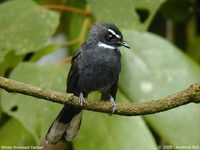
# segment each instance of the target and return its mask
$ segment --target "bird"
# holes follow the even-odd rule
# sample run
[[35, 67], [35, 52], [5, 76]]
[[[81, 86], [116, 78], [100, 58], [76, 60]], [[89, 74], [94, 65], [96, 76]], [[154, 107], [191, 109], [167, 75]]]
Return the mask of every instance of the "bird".
[[[88, 96], [90, 92], [97, 91], [101, 91], [101, 100], [106, 100], [110, 101], [111, 105], [111, 114], [116, 110], [116, 104], [115, 100], [117, 91], [119, 76], [121, 68], [121, 54], [118, 47], [122, 46], [128, 48], [130, 48], [124, 40], [121, 31], [117, 28], [115, 24], [111, 23], [100, 23], [94, 25], [89, 32], [86, 40], [74, 54], [71, 63], [71, 67], [67, 79], [67, 93], [72, 93], [79, 98], [80, 107], [82, 106], [85, 100]], [[81, 124], [83, 112], [81, 108], [75, 107], [68, 105], [64, 105], [64, 106], [50, 127], [46, 135], [46, 142], [49, 144], [55, 144], [61, 141], [72, 142], [74, 138], [77, 134]]]

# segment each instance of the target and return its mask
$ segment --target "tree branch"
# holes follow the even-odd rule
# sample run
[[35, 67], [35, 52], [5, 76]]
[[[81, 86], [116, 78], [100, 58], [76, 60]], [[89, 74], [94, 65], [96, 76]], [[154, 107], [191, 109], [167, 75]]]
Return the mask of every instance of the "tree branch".
[[[175, 108], [192, 102], [195, 103], [200, 103], [200, 84], [194, 84], [185, 90], [169, 96], [160, 99], [142, 103], [129, 103], [127, 104], [117, 103], [117, 110], [113, 113], [115, 114], [129, 116], [146, 115], [160, 112]], [[79, 102], [77, 97], [72, 94], [52, 91], [52, 90], [43, 89], [39, 87], [12, 80], [2, 77], [0, 77], [0, 87], [8, 92], [19, 93], [26, 95], [32, 96], [37, 98], [42, 99], [53, 102], [63, 104], [72, 105], [76, 107], [80, 107]], [[92, 111], [102, 112], [107, 113], [111, 113], [111, 106], [109, 102], [103, 101], [97, 101], [87, 100], [87, 102], [83, 104], [82, 108], [85, 109]]]

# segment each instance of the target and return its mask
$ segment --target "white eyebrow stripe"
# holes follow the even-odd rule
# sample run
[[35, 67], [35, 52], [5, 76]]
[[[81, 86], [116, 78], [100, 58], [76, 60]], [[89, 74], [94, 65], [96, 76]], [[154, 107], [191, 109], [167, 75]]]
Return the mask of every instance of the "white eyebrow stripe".
[[115, 33], [112, 29], [109, 29], [107, 30], [118, 38], [121, 38], [121, 36]]
[[111, 49], [117, 49], [115, 48], [117, 47], [113, 46], [100, 42], [98, 42], [98, 47], [106, 48]]

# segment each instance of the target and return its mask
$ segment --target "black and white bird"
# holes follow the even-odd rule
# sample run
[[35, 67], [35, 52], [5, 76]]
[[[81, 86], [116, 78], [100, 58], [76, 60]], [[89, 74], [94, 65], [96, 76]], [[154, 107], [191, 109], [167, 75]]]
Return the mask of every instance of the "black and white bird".
[[[101, 91], [101, 100], [109, 100], [111, 104], [113, 113], [116, 109], [115, 101], [119, 76], [121, 65], [120, 59], [121, 55], [118, 47], [123, 46], [129, 49], [129, 46], [124, 42], [122, 33], [120, 31], [114, 24], [110, 23], [104, 23], [102, 24], [98, 24], [93, 26], [88, 35], [86, 42], [77, 50], [72, 59], [71, 66], [68, 76], [67, 81], [67, 93], [72, 93], [79, 97], [81, 107], [85, 98], [87, 98], [88, 94], [93, 91]], [[82, 109], [73, 107], [69, 105], [65, 105], [51, 126], [47, 133], [46, 138], [47, 143], [51, 144], [55, 144], [61, 140], [68, 141], [72, 141], [76, 135], [80, 127], [81, 122], [82, 118]]]

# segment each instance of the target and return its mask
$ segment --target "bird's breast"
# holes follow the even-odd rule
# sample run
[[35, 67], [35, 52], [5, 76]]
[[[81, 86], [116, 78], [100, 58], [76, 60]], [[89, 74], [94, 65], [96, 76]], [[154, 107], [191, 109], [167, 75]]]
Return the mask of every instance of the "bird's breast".
[[84, 54], [86, 55], [83, 57], [79, 66], [79, 72], [80, 76], [79, 80], [79, 84], [81, 88], [86, 89], [90, 92], [91, 91], [99, 90], [105, 87], [105, 86], [109, 86], [114, 83], [114, 82], [119, 75], [120, 69], [120, 58], [118, 54], [117, 56], [117, 53], [113, 51], [109, 52], [105, 52], [97, 53]]

